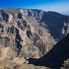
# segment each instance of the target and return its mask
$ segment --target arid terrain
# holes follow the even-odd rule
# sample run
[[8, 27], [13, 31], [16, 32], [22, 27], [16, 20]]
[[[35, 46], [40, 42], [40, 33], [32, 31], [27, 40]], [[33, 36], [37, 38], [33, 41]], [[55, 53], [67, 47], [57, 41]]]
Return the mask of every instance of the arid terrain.
[[[69, 17], [56, 12], [48, 11], [48, 12], [40, 10], [34, 9], [10, 9], [6, 8], [8, 9], [2, 9], [1, 7], [0, 12], [0, 69], [51, 69], [51, 68], [44, 66], [40, 65], [42, 66], [37, 66], [32, 63], [33, 64], [29, 64], [29, 61], [27, 61], [31, 58], [39, 59], [43, 56], [47, 54], [58, 42], [59, 44], [59, 41], [66, 37], [69, 32]], [[68, 40], [67, 44], [69, 42]]]

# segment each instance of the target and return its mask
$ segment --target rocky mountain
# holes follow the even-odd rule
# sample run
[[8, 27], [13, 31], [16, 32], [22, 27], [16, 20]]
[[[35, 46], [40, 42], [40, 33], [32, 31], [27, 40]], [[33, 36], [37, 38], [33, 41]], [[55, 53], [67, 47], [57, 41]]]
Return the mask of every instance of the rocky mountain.
[[[39, 67], [28, 64], [27, 65], [28, 61], [25, 59], [34, 58], [39, 58], [41, 57], [50, 51], [57, 42], [66, 36], [69, 32], [69, 17], [67, 16], [65, 16], [56, 12], [48, 11], [48, 12], [40, 10], [34, 9], [8, 9], [8, 8], [6, 9], [0, 8], [0, 67], [1, 69], [5, 69], [7, 67], [11, 69], [26, 69], [24, 68], [31, 69], [48, 69], [45, 67], [39, 66]], [[27, 66], [29, 67], [26, 67]]]
[[66, 37], [61, 40], [55, 45], [53, 47], [49, 52], [40, 58], [38, 59], [34, 59], [30, 58], [29, 61], [30, 64], [33, 64], [37, 66], [44, 66], [54, 69], [61, 69], [59, 68], [64, 69], [69, 69], [69, 35], [68, 33], [67, 37]]

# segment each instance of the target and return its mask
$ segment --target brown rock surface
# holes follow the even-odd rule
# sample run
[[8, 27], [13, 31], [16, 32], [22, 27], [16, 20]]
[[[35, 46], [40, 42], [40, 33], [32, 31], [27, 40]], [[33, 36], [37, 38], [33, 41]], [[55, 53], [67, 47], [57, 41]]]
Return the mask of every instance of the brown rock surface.
[[[46, 22], [46, 21], [43, 20], [43, 16], [45, 20], [46, 16], [45, 17], [46, 13], [44, 11], [33, 9], [34, 10], [26, 9], [2, 9], [1, 7], [0, 12], [0, 69], [49, 69], [45, 67], [36, 66], [28, 64], [27, 65], [28, 61], [25, 59], [34, 58], [39, 58], [44, 55], [48, 52], [49, 52], [50, 48], [51, 50], [54, 44], [55, 45], [57, 43], [56, 39], [57, 39], [61, 40], [58, 38], [59, 36], [55, 38], [52, 34], [53, 33], [54, 34], [55, 34], [54, 31], [55, 29], [57, 30], [56, 27], [57, 26], [52, 25], [54, 26], [50, 25], [54, 30], [53, 30], [50, 28], [49, 27]], [[62, 33], [59, 29], [59, 31], [57, 31], [58, 33], [61, 37]], [[61, 25], [61, 31], [63, 27]], [[62, 16], [61, 14], [60, 16]], [[68, 26], [66, 27], [68, 28]], [[66, 30], [68, 31], [68, 29]], [[48, 12], [47, 13], [48, 15]], [[52, 30], [52, 33], [51, 32]]]

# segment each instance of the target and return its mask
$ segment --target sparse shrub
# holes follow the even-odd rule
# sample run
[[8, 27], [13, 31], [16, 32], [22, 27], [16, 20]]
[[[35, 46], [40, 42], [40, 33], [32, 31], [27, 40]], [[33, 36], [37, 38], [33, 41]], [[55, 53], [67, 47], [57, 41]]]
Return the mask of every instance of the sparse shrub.
[[4, 66], [4, 69], [12, 69], [10, 67]]

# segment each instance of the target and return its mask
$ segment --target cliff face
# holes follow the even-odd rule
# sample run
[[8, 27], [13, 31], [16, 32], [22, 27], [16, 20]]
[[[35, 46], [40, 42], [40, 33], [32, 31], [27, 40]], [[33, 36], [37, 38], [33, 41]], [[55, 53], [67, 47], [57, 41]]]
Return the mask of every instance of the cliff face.
[[[22, 14], [26, 16], [31, 17], [37, 20], [40, 25], [41, 26], [42, 26], [47, 29], [48, 29], [49, 33], [53, 36], [56, 41], [58, 41], [68, 34], [69, 33], [68, 29], [69, 31], [69, 17], [67, 16], [65, 16], [56, 12], [49, 11], [47, 12], [35, 9], [33, 10], [28, 10], [30, 9], [26, 10], [21, 9]], [[57, 31], [57, 32], [56, 33], [56, 31]]]
[[69, 31], [68, 25], [69, 17], [61, 15], [61, 14], [54, 12], [46, 12], [41, 10], [33, 9], [2, 9], [1, 7], [0, 12], [0, 61], [2, 61], [1, 63], [5, 61], [5, 62], [10, 63], [8, 62], [13, 63], [18, 65], [20, 64], [27, 63], [26, 59], [33, 58], [39, 58], [48, 52], [49, 52], [49, 51], [53, 46], [54, 45], [62, 38], [66, 36], [69, 32], [68, 29]]

